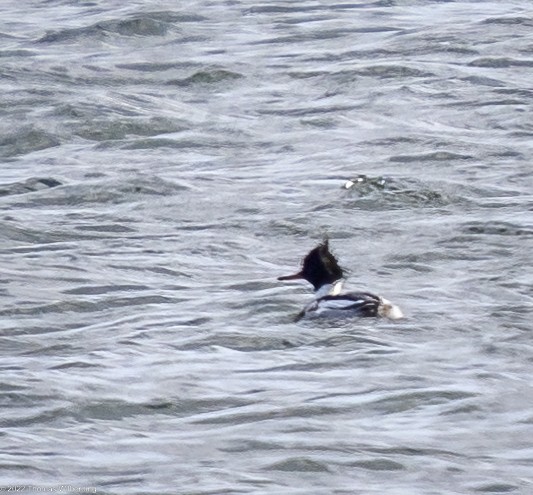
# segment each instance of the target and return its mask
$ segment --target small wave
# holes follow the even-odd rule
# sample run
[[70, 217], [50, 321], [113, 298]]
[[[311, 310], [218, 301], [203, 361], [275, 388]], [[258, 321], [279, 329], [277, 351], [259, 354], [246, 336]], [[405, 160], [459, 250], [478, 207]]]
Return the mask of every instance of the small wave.
[[74, 134], [85, 139], [96, 141], [121, 140], [131, 136], [153, 136], [182, 131], [186, 128], [178, 122], [172, 120], [159, 117], [154, 117], [147, 119], [120, 119], [98, 120], [89, 120], [74, 126], [73, 131]]
[[485, 222], [476, 221], [472, 222], [467, 222], [463, 224], [461, 230], [464, 234], [479, 235], [517, 236], [524, 236], [529, 237], [533, 236], [533, 229], [508, 222], [495, 221]]
[[492, 68], [498, 68], [521, 67], [533, 67], [533, 60], [520, 60], [508, 57], [487, 57], [483, 58], [479, 58], [472, 61], [467, 65], [471, 67]]
[[388, 78], [396, 78], [415, 77], [419, 78], [426, 77], [431, 77], [435, 74], [403, 65], [390, 64], [392, 65], [374, 65], [365, 67], [354, 71], [357, 75], [369, 77]]
[[403, 464], [384, 458], [373, 458], [364, 460], [351, 462], [349, 465], [358, 468], [374, 471], [394, 471], [405, 470], [406, 468]]
[[7, 184], [0, 184], [0, 197], [5, 196], [23, 194], [53, 188], [62, 185], [59, 181], [53, 178], [31, 178], [23, 181]]
[[487, 24], [492, 25], [496, 24], [503, 25], [510, 25], [514, 26], [519, 25], [523, 25], [527, 27], [533, 27], [533, 20], [529, 17], [501, 16], [503, 17], [496, 17], [488, 18], [482, 21], [482, 24]]
[[505, 83], [497, 79], [480, 76], [469, 76], [467, 77], [461, 78], [461, 80], [477, 86], [500, 87], [504, 87]]
[[265, 469], [267, 470], [296, 472], [317, 473], [330, 472], [330, 470], [326, 464], [307, 457], [298, 457], [294, 458], [289, 458], [279, 462], [272, 464]]
[[49, 148], [59, 146], [60, 142], [58, 138], [50, 133], [38, 128], [31, 126], [20, 128], [10, 135], [0, 139], [0, 156], [10, 157], [27, 154], [32, 152]]
[[158, 304], [173, 304], [179, 301], [177, 299], [165, 296], [151, 295], [128, 297], [118, 297], [107, 300], [90, 301], [86, 300], [66, 301], [24, 306], [13, 307], [0, 310], [0, 316], [21, 316], [42, 315], [50, 313], [62, 314], [67, 312], [80, 313], [91, 313], [100, 311], [111, 308], [134, 307], [145, 305]]
[[373, 209], [379, 209], [379, 205], [391, 208], [432, 207], [443, 206], [460, 199], [444, 191], [441, 186], [430, 185], [416, 179], [379, 177], [368, 177], [364, 175], [360, 175], [345, 182], [343, 188], [349, 191], [349, 197], [358, 208]]
[[428, 153], [416, 155], [398, 155], [390, 157], [389, 161], [394, 162], [406, 163], [415, 162], [423, 162], [434, 161], [438, 162], [456, 160], [465, 160], [472, 159], [473, 156], [464, 154], [460, 154], [452, 152], [446, 151], [436, 151]]
[[168, 85], [180, 86], [185, 87], [197, 85], [213, 84], [235, 80], [245, 77], [241, 74], [223, 69], [215, 69], [211, 70], [205, 70], [199, 71], [190, 76], [183, 79], [175, 79], [167, 82]]
[[14, 49], [12, 50], [0, 50], [0, 58], [21, 57], [35, 57], [36, 53], [33, 51], [28, 50], [24, 49]]
[[[139, 230], [136, 220], [123, 214], [81, 213], [67, 214], [61, 221], [28, 222], [23, 213], [33, 209], [37, 210], [44, 207], [57, 210], [61, 216], [66, 210], [81, 208], [85, 205], [91, 208], [97, 205], [136, 204], [156, 201], [160, 196], [172, 196], [189, 189], [188, 185], [141, 174], [134, 176], [112, 179], [101, 173], [96, 180], [89, 180], [76, 183], [61, 183], [53, 178], [38, 178], [0, 186], [0, 211], [5, 212], [0, 222], [0, 240], [8, 244], [1, 250], [5, 253], [14, 253], [23, 249], [40, 253], [51, 248], [49, 243], [68, 249], [66, 243], [84, 240], [121, 237], [137, 234]], [[19, 212], [12, 215], [7, 213], [14, 211]], [[21, 247], [20, 243], [31, 244]]]
[[75, 410], [75, 415], [84, 418], [99, 419], [120, 420], [126, 417], [131, 417], [143, 415], [169, 415], [181, 417], [186, 417], [224, 410], [245, 405], [249, 402], [239, 399], [223, 399], [206, 399], [202, 400], [186, 399], [182, 399], [174, 401], [160, 402], [138, 403], [122, 400], [103, 400], [83, 405]]
[[95, 295], [106, 294], [112, 292], [126, 292], [144, 290], [150, 289], [146, 286], [140, 285], [108, 285], [106, 286], [91, 286], [79, 287], [72, 289], [66, 290], [62, 292], [66, 294], [77, 295]]
[[516, 485], [505, 483], [490, 483], [486, 484], [480, 485], [474, 488], [475, 492], [495, 494], [496, 493], [504, 493], [515, 492], [520, 488]]
[[115, 65], [116, 68], [123, 69], [140, 72], [159, 72], [171, 70], [176, 69], [181, 69], [188, 68], [195, 64], [184, 62], [135, 62], [133, 63], [120, 63]]
[[104, 21], [80, 28], [72, 28], [53, 31], [49, 31], [37, 41], [40, 43], [58, 43], [76, 41], [82, 38], [91, 39], [102, 40], [114, 35], [125, 36], [141, 36], [145, 37], [156, 36], [161, 37], [167, 34], [172, 24], [162, 19], [161, 16], [146, 14], [145, 15], [133, 17], [129, 19], [117, 19]]

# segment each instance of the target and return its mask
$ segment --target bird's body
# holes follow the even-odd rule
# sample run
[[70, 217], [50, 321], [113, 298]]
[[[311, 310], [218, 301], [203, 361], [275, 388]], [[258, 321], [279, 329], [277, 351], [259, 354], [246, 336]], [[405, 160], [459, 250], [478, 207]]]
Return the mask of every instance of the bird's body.
[[300, 313], [298, 317], [331, 316], [385, 317], [394, 320], [403, 318], [403, 314], [400, 308], [389, 301], [381, 297], [368, 292], [342, 292], [343, 280], [343, 272], [335, 258], [329, 250], [328, 241], [326, 240], [307, 254], [302, 263], [302, 270], [294, 275], [279, 277], [278, 280], [287, 280], [304, 279], [311, 283], [315, 290], [315, 299], [307, 305]]

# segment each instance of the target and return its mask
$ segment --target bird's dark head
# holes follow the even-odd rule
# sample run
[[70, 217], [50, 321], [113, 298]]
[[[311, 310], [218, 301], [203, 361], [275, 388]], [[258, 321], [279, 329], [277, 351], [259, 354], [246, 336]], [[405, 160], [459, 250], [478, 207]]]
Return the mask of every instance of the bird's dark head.
[[313, 249], [307, 254], [302, 263], [302, 267], [301, 271], [293, 275], [278, 277], [278, 280], [285, 280], [304, 279], [311, 283], [316, 291], [326, 284], [331, 284], [339, 280], [343, 277], [343, 272], [336, 259], [329, 250], [329, 244], [327, 239]]

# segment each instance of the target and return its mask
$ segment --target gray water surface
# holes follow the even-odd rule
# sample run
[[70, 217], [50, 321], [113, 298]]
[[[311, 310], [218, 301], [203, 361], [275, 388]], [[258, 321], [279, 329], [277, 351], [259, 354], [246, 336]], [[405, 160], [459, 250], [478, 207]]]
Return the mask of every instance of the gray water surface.
[[[0, 486], [30, 493], [46, 489], [76, 494], [85, 489], [104, 494], [426, 494], [533, 494], [532, 280], [533, 216], [533, 5], [530, 0], [478, 1], [230, 2], [5, 0], [0, 21], [0, 368]], [[305, 284], [281, 284], [275, 277], [296, 271], [301, 257], [326, 235], [349, 276], [348, 287], [375, 292], [401, 305], [408, 318], [395, 323], [372, 319], [292, 321], [312, 294]], [[362, 173], [369, 178], [347, 190], [343, 184]]]

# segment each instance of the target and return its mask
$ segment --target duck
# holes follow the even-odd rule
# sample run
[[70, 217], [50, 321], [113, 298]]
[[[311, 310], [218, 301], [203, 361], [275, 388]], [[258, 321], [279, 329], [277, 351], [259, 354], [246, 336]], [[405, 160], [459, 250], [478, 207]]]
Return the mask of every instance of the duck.
[[392, 320], [398, 320], [404, 318], [402, 310], [396, 305], [384, 298], [369, 292], [343, 292], [344, 278], [344, 273], [337, 260], [329, 249], [329, 240], [325, 239], [318, 246], [314, 248], [304, 257], [300, 271], [292, 275], [278, 277], [279, 281], [305, 280], [311, 284], [315, 292], [313, 301], [307, 304], [297, 317], [297, 321], [305, 317], [331, 316], [362, 317], [382, 317]]

